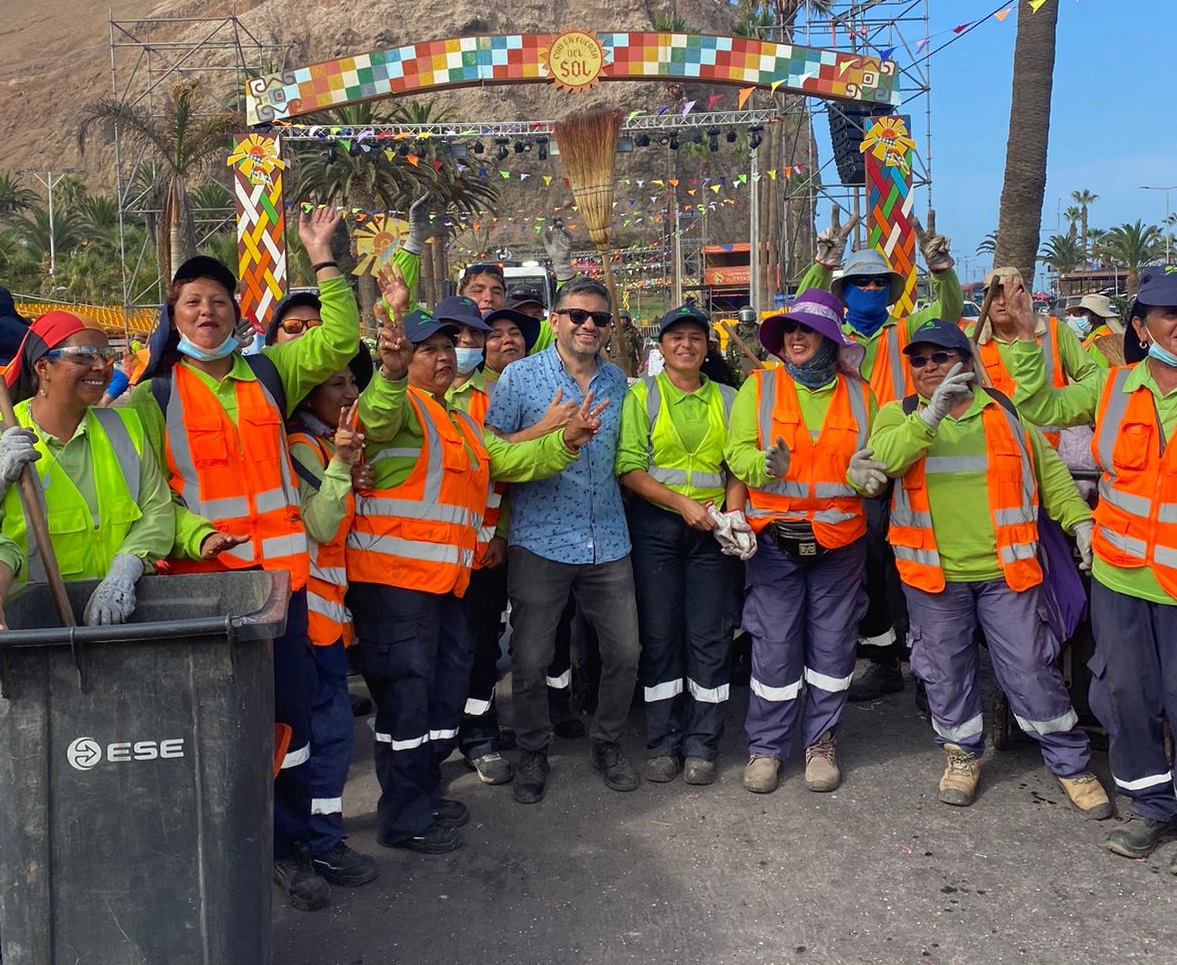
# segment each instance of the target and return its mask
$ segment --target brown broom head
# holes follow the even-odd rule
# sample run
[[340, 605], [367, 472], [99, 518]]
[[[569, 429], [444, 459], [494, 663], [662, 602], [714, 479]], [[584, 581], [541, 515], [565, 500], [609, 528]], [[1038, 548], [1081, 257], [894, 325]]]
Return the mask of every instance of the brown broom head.
[[599, 249], [607, 248], [612, 214], [617, 143], [625, 113], [617, 109], [598, 109], [572, 113], [554, 126], [554, 133], [564, 167], [582, 220], [594, 245]]

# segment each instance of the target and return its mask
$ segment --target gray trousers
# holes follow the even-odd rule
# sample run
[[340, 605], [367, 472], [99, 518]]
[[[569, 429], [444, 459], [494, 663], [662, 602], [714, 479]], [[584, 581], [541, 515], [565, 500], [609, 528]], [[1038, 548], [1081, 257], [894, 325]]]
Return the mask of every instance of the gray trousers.
[[633, 698], [640, 649], [632, 570], [629, 555], [609, 563], [576, 565], [553, 562], [515, 545], [509, 549], [508, 588], [512, 611], [512, 690], [518, 746], [531, 752], [547, 748], [552, 738], [547, 689], [547, 670], [554, 653], [554, 641], [561, 614], [570, 591], [575, 597], [577, 607], [598, 635], [602, 665], [597, 710], [589, 732], [593, 740], [619, 742]]

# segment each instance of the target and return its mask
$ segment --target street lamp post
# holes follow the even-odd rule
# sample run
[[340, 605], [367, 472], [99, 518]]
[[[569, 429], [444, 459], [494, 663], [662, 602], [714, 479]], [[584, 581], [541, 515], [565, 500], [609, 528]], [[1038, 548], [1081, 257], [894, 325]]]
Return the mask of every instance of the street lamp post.
[[1177, 190], [1177, 185], [1170, 186], [1141, 186], [1140, 190], [1163, 191], [1165, 195], [1165, 263], [1167, 267], [1171, 262], [1171, 238], [1168, 229], [1168, 224], [1170, 213], [1169, 195], [1172, 190]]
[[46, 186], [48, 194], [48, 215], [50, 262], [50, 276], [55, 278], [55, 239], [53, 187], [67, 176], [68, 172], [62, 172], [55, 177], [50, 170], [44, 178], [37, 172], [30, 172], [39, 182]]

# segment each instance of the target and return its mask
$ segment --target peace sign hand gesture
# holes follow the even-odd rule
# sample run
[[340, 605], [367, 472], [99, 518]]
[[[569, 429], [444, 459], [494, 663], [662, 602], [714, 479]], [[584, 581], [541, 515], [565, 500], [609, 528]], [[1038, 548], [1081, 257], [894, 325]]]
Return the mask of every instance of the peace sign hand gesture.
[[341, 407], [338, 426], [334, 437], [335, 447], [334, 458], [345, 465], [352, 466], [363, 450], [365, 434], [358, 428], [358, 399], [348, 407]]
[[817, 237], [817, 252], [815, 258], [816, 262], [827, 269], [834, 270], [840, 269], [842, 265], [842, 257], [850, 234], [860, 221], [859, 215], [853, 215], [844, 227], [840, 222], [840, 208], [835, 204], [830, 227], [822, 230]]
[[374, 307], [374, 311], [381, 324], [377, 340], [377, 347], [381, 361], [381, 376], [390, 381], [399, 381], [407, 376], [408, 368], [413, 356], [414, 347], [405, 334], [400, 320], [391, 320], [383, 305], [378, 302]]
[[566, 446], [573, 450], [579, 450], [593, 438], [601, 427], [600, 416], [611, 402], [607, 399], [596, 406], [592, 405], [594, 393], [591, 391], [586, 394], [585, 400], [572, 415], [563, 431], [563, 439]]
[[922, 253], [929, 271], [937, 273], [951, 269], [955, 263], [950, 253], [951, 238], [936, 233], [935, 213], [934, 209], [929, 209], [927, 217], [927, 228], [925, 229], [918, 218], [913, 216], [911, 220]]

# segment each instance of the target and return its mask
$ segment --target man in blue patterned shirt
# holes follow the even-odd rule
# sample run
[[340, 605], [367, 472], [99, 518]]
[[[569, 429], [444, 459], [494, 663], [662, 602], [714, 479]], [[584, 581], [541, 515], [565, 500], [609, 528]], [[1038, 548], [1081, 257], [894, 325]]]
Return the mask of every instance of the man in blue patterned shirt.
[[601, 415], [601, 427], [578, 461], [553, 479], [512, 485], [508, 564], [508, 589], [512, 611], [512, 688], [518, 744], [522, 753], [512, 792], [519, 803], [535, 803], [543, 798], [548, 770], [547, 750], [552, 738], [545, 674], [552, 657], [555, 634], [564, 603], [572, 591], [578, 608], [599, 636], [602, 667], [597, 710], [591, 729], [593, 766], [603, 772], [606, 785], [618, 791], [634, 790], [640, 776], [621, 751], [619, 741], [632, 700], [640, 650], [627, 525], [614, 466], [626, 380], [621, 371], [599, 354], [610, 332], [611, 306], [607, 289], [598, 281], [579, 277], [562, 286], [549, 320], [555, 334], [554, 345], [505, 369], [497, 385], [486, 420], [487, 427], [507, 436], [541, 421], [558, 389], [566, 400], [581, 402], [591, 393], [596, 403], [610, 402]]

